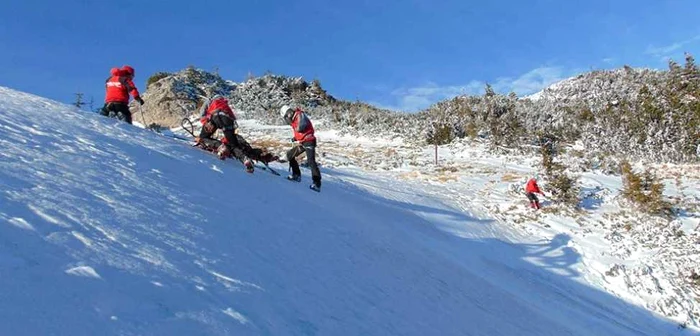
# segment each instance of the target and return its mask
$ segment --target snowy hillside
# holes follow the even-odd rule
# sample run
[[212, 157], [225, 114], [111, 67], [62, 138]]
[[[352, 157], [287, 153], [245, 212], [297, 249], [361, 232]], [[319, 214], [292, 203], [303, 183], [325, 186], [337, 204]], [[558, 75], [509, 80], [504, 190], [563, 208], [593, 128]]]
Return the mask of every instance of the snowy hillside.
[[[663, 335], [692, 334], [692, 329], [679, 330], [676, 323], [591, 285], [581, 255], [564, 232], [545, 240], [516, 229], [489, 213], [477, 194], [461, 194], [432, 179], [421, 180], [424, 171], [399, 169], [391, 173], [371, 172], [353, 163], [348, 144], [345, 158], [331, 152], [323, 155], [324, 191], [320, 194], [261, 171], [249, 176], [238, 163], [218, 160], [179, 141], [45, 99], [0, 87], [0, 310], [0, 335], [551, 335]], [[459, 177], [477, 184], [489, 184], [482, 171]], [[260, 133], [248, 123], [248, 135]], [[271, 134], [281, 134], [282, 129], [270, 127]]]

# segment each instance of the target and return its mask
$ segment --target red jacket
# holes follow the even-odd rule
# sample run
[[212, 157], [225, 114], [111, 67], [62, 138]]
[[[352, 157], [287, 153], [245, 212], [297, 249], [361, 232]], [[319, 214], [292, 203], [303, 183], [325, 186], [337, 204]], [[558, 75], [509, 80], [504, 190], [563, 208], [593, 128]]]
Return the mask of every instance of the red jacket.
[[212, 115], [218, 111], [224, 113], [234, 120], [236, 120], [235, 114], [228, 104], [228, 100], [221, 96], [215, 96], [214, 98], [204, 105], [201, 109], [201, 117], [200, 121], [203, 125], [208, 122]]
[[126, 76], [119, 69], [113, 68], [111, 71], [112, 76], [106, 80], [106, 93], [105, 102], [108, 103], [115, 102], [128, 104], [129, 100], [129, 93], [134, 97], [138, 97], [139, 93], [130, 77]]
[[532, 178], [528, 180], [528, 181], [525, 188], [526, 193], [538, 193], [542, 194], [541, 190], [539, 188], [535, 179], [533, 178]]
[[293, 130], [295, 140], [299, 142], [308, 142], [316, 140], [314, 133], [314, 128], [310, 120], [306, 114], [301, 110], [297, 109], [292, 117], [291, 126]]

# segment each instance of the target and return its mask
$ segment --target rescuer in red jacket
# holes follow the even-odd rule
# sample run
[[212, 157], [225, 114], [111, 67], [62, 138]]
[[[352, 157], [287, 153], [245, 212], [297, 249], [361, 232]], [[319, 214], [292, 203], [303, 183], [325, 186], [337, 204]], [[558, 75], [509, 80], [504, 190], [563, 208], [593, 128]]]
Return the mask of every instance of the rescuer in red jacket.
[[539, 200], [535, 194], [540, 193], [538, 194], [545, 195], [540, 189], [537, 183], [536, 177], [528, 179], [525, 189], [526, 195], [529, 201], [532, 208], [536, 209], [540, 209]]
[[[222, 160], [231, 155], [231, 154], [243, 163], [247, 171], [251, 173], [255, 170], [250, 157], [249, 150], [240, 143], [235, 133], [237, 126], [235, 114], [229, 105], [227, 99], [219, 95], [215, 95], [204, 103], [200, 110], [201, 112], [201, 122], [203, 126], [199, 136], [196, 140], [201, 145], [206, 148], [215, 149], [218, 156]], [[211, 138], [217, 129], [221, 129], [225, 137], [221, 141]]]
[[308, 116], [299, 108], [293, 109], [286, 105], [280, 109], [280, 114], [287, 124], [291, 126], [293, 130], [293, 136], [292, 141], [298, 143], [298, 145], [289, 150], [286, 155], [293, 174], [287, 177], [287, 180], [301, 182], [301, 174], [296, 157], [306, 152], [307, 162], [311, 170], [313, 184], [309, 187], [315, 191], [320, 192], [321, 184], [321, 174], [315, 159], [316, 138], [314, 134], [314, 128]]
[[144, 102], [133, 82], [134, 70], [131, 66], [125, 65], [121, 69], [115, 68], [111, 68], [111, 75], [106, 81], [106, 91], [105, 104], [100, 114], [106, 116], [113, 116], [124, 120], [131, 125], [132, 117], [128, 106], [129, 100], [129, 95], [133, 96], [136, 101], [143, 105]]

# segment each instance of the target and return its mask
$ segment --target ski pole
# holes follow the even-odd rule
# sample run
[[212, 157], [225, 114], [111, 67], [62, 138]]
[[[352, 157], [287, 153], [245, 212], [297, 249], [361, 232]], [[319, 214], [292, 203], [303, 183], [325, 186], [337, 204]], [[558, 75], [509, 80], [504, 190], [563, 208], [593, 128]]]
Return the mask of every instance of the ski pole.
[[142, 122], [144, 123], [144, 127], [150, 129], [149, 125], [146, 122], [143, 109], [143, 106], [140, 102], [139, 104], [139, 111], [142, 117]]

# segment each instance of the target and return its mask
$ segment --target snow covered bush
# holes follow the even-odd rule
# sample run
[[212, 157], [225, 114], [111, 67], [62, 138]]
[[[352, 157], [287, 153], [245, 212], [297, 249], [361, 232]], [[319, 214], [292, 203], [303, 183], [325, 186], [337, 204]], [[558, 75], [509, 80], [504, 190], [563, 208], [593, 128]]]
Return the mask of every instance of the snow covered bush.
[[574, 207], [578, 207], [580, 200], [579, 196], [580, 188], [578, 184], [578, 180], [567, 173], [562, 165], [555, 163], [555, 167], [552, 172], [552, 175], [549, 176], [547, 186], [552, 195], [552, 197], [556, 202]]
[[157, 82], [161, 79], [168, 77], [172, 75], [172, 73], [166, 72], [156, 72], [148, 78], [147, 83], [147, 89], [152, 84]]
[[623, 188], [622, 193], [623, 197], [637, 205], [641, 211], [651, 214], [671, 214], [671, 204], [664, 200], [663, 195], [664, 185], [649, 169], [641, 173], [635, 173], [628, 161], [623, 161], [620, 168], [622, 173], [623, 183]]
[[429, 144], [433, 144], [442, 145], [450, 143], [454, 138], [453, 131], [453, 127], [450, 125], [435, 125], [431, 131], [429, 131], [426, 138], [426, 142]]

